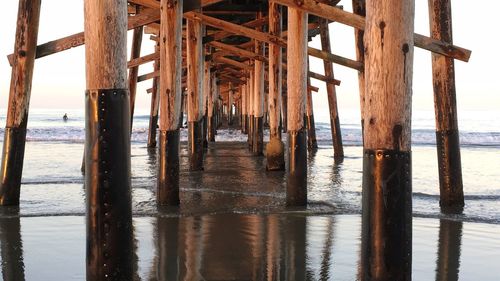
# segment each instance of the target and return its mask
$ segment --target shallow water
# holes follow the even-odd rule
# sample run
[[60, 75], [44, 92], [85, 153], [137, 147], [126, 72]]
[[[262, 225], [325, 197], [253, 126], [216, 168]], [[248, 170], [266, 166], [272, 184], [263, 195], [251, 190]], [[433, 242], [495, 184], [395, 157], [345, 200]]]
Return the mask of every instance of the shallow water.
[[[360, 231], [361, 219], [359, 215], [338, 215], [316, 216], [290, 213], [286, 214], [225, 214], [182, 217], [173, 216], [139, 217], [134, 218], [134, 238], [136, 249], [131, 255], [136, 274], [141, 280], [357, 280], [360, 263]], [[4, 280], [85, 280], [85, 231], [84, 218], [77, 216], [55, 217], [0, 217], [0, 242], [2, 246], [1, 265]], [[500, 273], [497, 263], [500, 258], [500, 226], [480, 223], [463, 223], [459, 221], [413, 218], [413, 280], [498, 280]]]

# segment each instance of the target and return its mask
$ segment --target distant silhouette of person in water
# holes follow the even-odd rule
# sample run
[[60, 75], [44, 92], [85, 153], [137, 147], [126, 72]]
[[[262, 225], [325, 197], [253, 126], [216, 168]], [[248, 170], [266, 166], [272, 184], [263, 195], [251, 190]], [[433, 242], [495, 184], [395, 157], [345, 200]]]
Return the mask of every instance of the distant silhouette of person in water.
[[66, 121], [68, 120], [68, 117], [66, 112], [63, 117], [63, 120]]

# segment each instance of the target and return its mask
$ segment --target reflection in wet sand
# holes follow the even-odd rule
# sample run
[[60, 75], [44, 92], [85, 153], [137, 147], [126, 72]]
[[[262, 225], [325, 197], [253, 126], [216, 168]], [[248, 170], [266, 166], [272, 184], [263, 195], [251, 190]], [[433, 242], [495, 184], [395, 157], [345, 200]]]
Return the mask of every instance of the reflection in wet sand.
[[460, 221], [455, 221], [440, 219], [438, 253], [436, 275], [436, 281], [451, 281], [459, 279], [459, 270], [460, 264], [461, 244], [463, 223]]
[[19, 208], [1, 207], [0, 210], [0, 235], [1, 255], [2, 263], [1, 261], [2, 276], [4, 281], [12, 281], [25, 280], [23, 253], [23, 245], [21, 235], [21, 229], [19, 213]]

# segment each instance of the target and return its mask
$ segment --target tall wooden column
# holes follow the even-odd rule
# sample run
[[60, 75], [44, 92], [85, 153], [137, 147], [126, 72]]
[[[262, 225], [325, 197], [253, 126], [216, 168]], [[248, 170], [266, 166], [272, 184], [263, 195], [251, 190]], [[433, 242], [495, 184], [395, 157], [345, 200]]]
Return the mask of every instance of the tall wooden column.
[[29, 106], [33, 71], [36, 52], [37, 41], [40, 11], [40, 0], [29, 1], [27, 0], [20, 0], [19, 3], [14, 52], [14, 62], [12, 68], [11, 80], [8, 105], [6, 125], [4, 136], [1, 170], [0, 195], [0, 205], [19, 205], [20, 189], [24, 156]]
[[[354, 29], [355, 35], [356, 57], [357, 61], [364, 63], [365, 59], [364, 58], [364, 30]], [[364, 107], [365, 95], [365, 75], [364, 71], [358, 71], [358, 84], [360, 100], [361, 118], [361, 125], [363, 126]], [[352, 0], [353, 13], [365, 17], [366, 15], [366, 0]]]
[[[449, 58], [438, 54], [432, 54], [433, 82], [435, 107], [436, 127], [436, 137], [439, 171], [440, 193], [440, 203], [441, 209], [445, 212], [462, 212], [464, 204], [463, 184], [462, 180], [461, 159], [457, 115], [455, 81], [455, 71], [453, 58]], [[432, 38], [440, 40], [448, 43], [452, 43], [452, 25], [451, 0], [429, 0], [429, 14]]]
[[[139, 70], [139, 66], [135, 66], [129, 69], [128, 84], [129, 84], [130, 100], [131, 127], [132, 129], [135, 103], [137, 88], [137, 79]], [[143, 26], [134, 28], [132, 42], [131, 53], [130, 60], [135, 59], [140, 57], [141, 47], [143, 35]]]
[[215, 140], [215, 126], [216, 128], [215, 119], [215, 102], [217, 86], [216, 78], [214, 70], [210, 73], [211, 77], [211, 86], [209, 95], [208, 100], [208, 106], [207, 104], [208, 111], [207, 115], [208, 119], [207, 126], [209, 127], [207, 128], [208, 140], [210, 142], [214, 142]]
[[167, 205], [178, 205], [180, 201], [179, 198], [179, 160], [180, 140], [179, 123], [181, 112], [181, 108], [182, 90], [181, 86], [182, 70], [182, 27], [183, 1], [172, 2], [168, 0], [161, 0], [160, 50], [160, 121], [159, 129], [160, 133], [158, 173], [157, 202], [158, 206]]
[[[159, 83], [159, 77], [155, 77], [153, 80], [150, 109], [150, 114], [148, 134], [148, 142], [147, 147], [152, 148], [156, 147], [157, 141], [156, 137], [158, 121], [159, 105], [160, 98], [159, 91], [160, 90]], [[154, 61], [154, 71], [159, 71], [160, 67], [159, 60]], [[158, 42], [155, 47], [155, 51], [158, 52], [161, 50]]]
[[[266, 147], [267, 165], [267, 170], [285, 170], [284, 153], [284, 145], [281, 139], [280, 124], [282, 85], [282, 51], [280, 46], [276, 44], [269, 44], [269, 93], [268, 104], [270, 136], [270, 140]], [[269, 2], [269, 34], [276, 36], [281, 37], [282, 27], [281, 6], [273, 2]]]
[[362, 218], [362, 237], [361, 270], [362, 280], [411, 280], [412, 218], [411, 148], [411, 107], [413, 60], [414, 0], [366, 0], [367, 11], [365, 35], [365, 66], [366, 90], [364, 108], [364, 138]]
[[[318, 147], [317, 143], [315, 125], [314, 117], [313, 104], [312, 91], [308, 86], [307, 93], [306, 112], [305, 119], [307, 131], [307, 137], [308, 149], [313, 150], [317, 149]], [[308, 84], [310, 87], [310, 78], [308, 78]]]
[[189, 167], [191, 171], [203, 170], [203, 119], [202, 104], [203, 60], [202, 31], [202, 26], [201, 22], [193, 20], [187, 20], [186, 28], [187, 52], [187, 84], [188, 132], [188, 143]]
[[241, 87], [240, 85], [241, 101], [241, 130], [243, 134], [247, 134], [247, 115], [247, 89], [246, 85], [242, 85]]
[[210, 93], [211, 91], [211, 69], [210, 71], [211, 65], [210, 60], [204, 60], [203, 86], [202, 95], [202, 109], [201, 109], [203, 116], [203, 137], [202, 135], [203, 142], [203, 146], [204, 148], [208, 148], [208, 138], [207, 140], [208, 134], [208, 100], [211, 95]]
[[133, 253], [131, 195], [130, 152], [130, 101], [127, 82], [127, 0], [85, 0], [85, 30], [86, 64], [86, 102], [85, 181], [87, 213], [87, 280], [116, 280], [129, 279], [133, 271]]
[[298, 206], [305, 206], [307, 203], [307, 149], [306, 134], [304, 126], [304, 115], [306, 99], [307, 83], [307, 22], [308, 17], [307, 13], [294, 8], [288, 8], [287, 72], [288, 108], [288, 158], [289, 166], [287, 177], [287, 193], [286, 197], [287, 205]]
[[254, 142], [253, 140], [254, 138], [255, 122], [254, 113], [255, 115], [254, 105], [255, 101], [254, 100], [254, 83], [255, 71], [250, 69], [250, 73], [248, 81], [248, 89], [249, 111], [249, 115], [250, 113], [249, 120], [248, 139], [249, 149], [252, 153], [253, 151]]
[[[345, 157], [344, 156], [341, 131], [339, 119], [337, 101], [335, 84], [327, 82], [326, 85], [328, 102], [329, 108], [332, 139], [334, 151], [334, 156], [336, 159]], [[320, 36], [321, 40], [322, 50], [326, 52], [331, 53], [331, 43], [329, 34], [328, 19], [320, 19]], [[331, 79], [334, 79], [334, 75], [332, 63], [324, 60], [324, 66], [325, 76]]]
[[233, 96], [235, 92], [235, 91], [231, 82], [229, 84], [228, 101], [228, 107], [227, 105], [228, 110], [227, 114], [228, 118], [228, 125], [232, 125], [233, 123], [233, 115], [232, 110], [233, 100]]
[[[264, 123], [263, 119], [264, 115], [264, 63], [259, 60], [254, 60], [254, 86], [253, 93], [254, 97], [253, 99], [254, 115], [253, 148], [253, 154], [258, 156], [263, 154], [263, 131]], [[256, 40], [255, 43], [255, 53], [264, 56], [264, 43]], [[258, 18], [262, 18], [262, 13], [258, 13]]]

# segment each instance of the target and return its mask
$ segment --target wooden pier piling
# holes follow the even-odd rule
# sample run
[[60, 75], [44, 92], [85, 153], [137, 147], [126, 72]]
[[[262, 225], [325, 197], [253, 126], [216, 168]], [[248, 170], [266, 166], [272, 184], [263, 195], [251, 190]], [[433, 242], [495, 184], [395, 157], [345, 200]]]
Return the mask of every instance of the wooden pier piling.
[[30, 96], [37, 42], [40, 13], [40, 0], [20, 0], [19, 2], [15, 42], [14, 62], [12, 68], [10, 88], [3, 147], [1, 169], [0, 196], [0, 206], [12, 205], [19, 206], [21, 180], [23, 167]]
[[[131, 130], [133, 126], [133, 122], [135, 103], [137, 88], [137, 79], [139, 70], [139, 66], [134, 66], [129, 69], [128, 81], [128, 85], [130, 96], [130, 104], [131, 126]], [[141, 48], [143, 35], [143, 26], [137, 27], [133, 30], [131, 53], [130, 60], [136, 59], [140, 57]]]
[[[335, 84], [326, 82], [326, 86], [328, 103], [329, 107], [330, 121], [331, 133], [334, 151], [334, 157], [337, 159], [342, 159], [344, 155], [341, 131], [339, 119]], [[331, 44], [329, 32], [328, 21], [327, 19], [319, 19], [320, 27], [320, 35], [322, 50], [328, 53], [331, 53]], [[324, 72], [326, 77], [330, 79], [335, 79], [333, 69], [332, 63], [326, 60], [323, 60], [324, 66]]]
[[[315, 150], [318, 148], [316, 136], [315, 122], [314, 120], [312, 90], [308, 87], [307, 91], [307, 95], [305, 120], [307, 131], [307, 139], [308, 149], [311, 150]], [[308, 83], [310, 86], [310, 78], [308, 78]]]
[[133, 254], [130, 155], [130, 99], [127, 87], [127, 2], [111, 0], [100, 1], [96, 0], [84, 0], [86, 56], [86, 71], [87, 83], [86, 100], [85, 183], [87, 212], [87, 280], [129, 280], [133, 273]]
[[201, 22], [188, 19], [186, 24], [187, 66], [187, 82], [188, 138], [189, 170], [194, 171], [203, 170], [203, 100], [202, 86], [203, 78], [203, 50], [202, 41], [203, 35]]
[[366, 0], [367, 12], [365, 34], [365, 47], [366, 51], [365, 64], [366, 91], [364, 107], [364, 147], [362, 197], [362, 225], [361, 280], [411, 280], [412, 218], [411, 148], [411, 110], [413, 59], [414, 0], [388, 0], [384, 1]]
[[[151, 95], [150, 112], [150, 116], [148, 130], [148, 139], [147, 148], [155, 148], [157, 144], [157, 129], [158, 125], [159, 105], [160, 100], [159, 89], [160, 91], [159, 82], [159, 77], [154, 77], [153, 82]], [[155, 60], [153, 68], [155, 72], [160, 70], [160, 64], [159, 60]], [[159, 52], [160, 48], [159, 43], [155, 47], [155, 52]]]
[[[252, 138], [253, 142], [252, 151], [255, 156], [259, 156], [263, 154], [263, 148], [264, 144], [263, 140], [264, 114], [264, 65], [262, 61], [256, 60], [254, 62], [254, 76], [253, 99], [253, 112], [254, 116], [253, 125], [253, 136]], [[255, 53], [262, 56], [264, 55], [264, 43], [256, 40], [255, 43]], [[261, 12], [258, 17], [262, 17]]]
[[[464, 206], [464, 198], [462, 176], [460, 147], [457, 114], [454, 59], [437, 54], [432, 54], [433, 83], [435, 107], [437, 152], [439, 171], [440, 195], [440, 205], [443, 212], [456, 212], [461, 213]], [[429, 0], [429, 14], [432, 38], [449, 43], [453, 42], [452, 33], [452, 25], [451, 0]]]
[[290, 206], [305, 206], [307, 203], [307, 149], [306, 134], [304, 126], [304, 115], [307, 91], [307, 24], [308, 14], [295, 8], [288, 8], [287, 74], [288, 106], [288, 166], [286, 203]]
[[[281, 139], [280, 122], [281, 105], [282, 85], [282, 60], [283, 62], [281, 46], [274, 44], [269, 44], [269, 94], [268, 103], [270, 140], [266, 147], [267, 164], [266, 169], [272, 171], [285, 169], [284, 154], [284, 145]], [[281, 37], [282, 27], [281, 7], [277, 4], [271, 1], [269, 3], [269, 34], [276, 36]]]
[[157, 205], [161, 206], [168, 205], [179, 205], [179, 158], [180, 142], [179, 121], [181, 113], [181, 107], [182, 91], [181, 87], [182, 69], [182, 13], [183, 1], [172, 2], [167, 0], [161, 0], [160, 65], [160, 98], [159, 153], [158, 170]]

